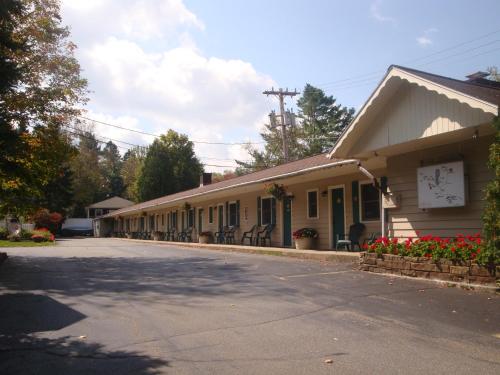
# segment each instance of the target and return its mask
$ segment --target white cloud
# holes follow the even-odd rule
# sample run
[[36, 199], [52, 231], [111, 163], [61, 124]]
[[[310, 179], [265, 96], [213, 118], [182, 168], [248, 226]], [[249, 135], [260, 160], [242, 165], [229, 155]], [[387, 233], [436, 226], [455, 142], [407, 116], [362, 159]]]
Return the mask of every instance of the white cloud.
[[[86, 2], [79, 0], [64, 0], [64, 22], [69, 23], [73, 31], [72, 39], [79, 45], [78, 56], [92, 91], [88, 117], [98, 120], [144, 130], [155, 134], [164, 133], [170, 128], [188, 135], [193, 140], [202, 140], [227, 142], [260, 141], [256, 128], [266, 116], [268, 109], [267, 99], [260, 92], [276, 84], [271, 77], [256, 71], [250, 63], [237, 59], [224, 59], [204, 55], [197, 47], [194, 36], [189, 30], [203, 30], [204, 24], [178, 0], [127, 0], [117, 1], [107, 0]], [[235, 165], [229, 159], [249, 159], [241, 146], [211, 145], [196, 143], [195, 150], [208, 164]], [[98, 124], [95, 131], [100, 135], [140, 144], [150, 143], [153, 138]], [[227, 168], [206, 168], [219, 171]]]
[[393, 24], [397, 21], [392, 17], [390, 17], [382, 14], [381, 8], [382, 2], [381, 0], [376, 0], [371, 3], [370, 8], [370, 13], [371, 17], [380, 22], [386, 22], [393, 23]]
[[427, 37], [423, 36], [416, 38], [418, 44], [424, 47], [433, 43], [432, 40]]
[[433, 27], [432, 28], [426, 29], [421, 36], [417, 37], [416, 40], [418, 44], [419, 45], [425, 48], [426, 47], [432, 44], [433, 44], [433, 40], [430, 37], [430, 35], [435, 33], [438, 32], [438, 29]]

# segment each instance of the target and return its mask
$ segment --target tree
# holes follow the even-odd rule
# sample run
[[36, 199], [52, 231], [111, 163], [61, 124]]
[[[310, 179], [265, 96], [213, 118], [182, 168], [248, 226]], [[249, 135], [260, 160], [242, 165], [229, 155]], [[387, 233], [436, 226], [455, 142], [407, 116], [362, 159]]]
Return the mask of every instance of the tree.
[[145, 149], [141, 147], [136, 147], [131, 149], [127, 150], [123, 157], [123, 161], [120, 173], [120, 175], [122, 178], [124, 186], [124, 197], [137, 203], [139, 200], [137, 189], [137, 182], [143, 163], [145, 156]]
[[331, 96], [327, 96], [324, 91], [309, 84], [306, 84], [302, 95], [297, 102], [299, 110], [299, 116], [302, 120], [303, 136], [305, 147], [304, 156], [310, 156], [325, 152], [332, 148], [334, 144], [344, 129], [352, 120], [355, 110], [352, 108], [343, 107], [336, 103], [336, 99]]
[[[299, 112], [297, 125], [288, 125], [287, 130], [287, 141], [290, 161], [295, 160], [325, 152], [331, 148], [347, 125], [352, 121], [355, 109], [340, 106], [332, 96], [327, 96], [324, 91], [307, 83], [297, 103]], [[278, 165], [284, 163], [281, 127], [267, 124], [264, 131], [260, 134], [265, 143], [264, 149], [260, 150], [250, 145], [245, 146], [252, 161], [248, 162], [236, 161], [239, 166], [236, 170], [236, 174], [242, 174]]]
[[[69, 34], [68, 28], [61, 25], [61, 18], [59, 14], [59, 2], [55, 0], [5, 0], [0, 8], [1, 29], [0, 34], [0, 68], [2, 72], [0, 82], [0, 118], [0, 184], [2, 200], [0, 207], [0, 214], [25, 215], [34, 210], [36, 205], [45, 201], [44, 193], [48, 191], [50, 185], [58, 186], [56, 180], [61, 177], [61, 169], [73, 155], [69, 139], [61, 129], [72, 122], [80, 112], [80, 105], [86, 102], [86, 81], [80, 77], [80, 67], [74, 56], [75, 45], [68, 40]], [[11, 78], [5, 78], [4, 72], [13, 72]], [[56, 147], [51, 147], [54, 140]]]
[[108, 195], [113, 196], [121, 196], [124, 191], [124, 185], [122, 176], [120, 175], [122, 164], [122, 159], [117, 146], [109, 140], [101, 151], [100, 168], [108, 191]]
[[71, 162], [71, 168], [73, 175], [73, 188], [75, 205], [72, 214], [74, 216], [85, 216], [85, 207], [95, 202], [106, 198], [106, 183], [102, 175], [99, 164], [99, 157], [101, 150], [94, 134], [90, 131], [82, 131], [79, 136], [78, 148], [78, 152], [75, 158]]
[[500, 264], [500, 175], [500, 117], [497, 117], [493, 124], [495, 131], [494, 141], [491, 145], [489, 151], [489, 157], [488, 164], [489, 168], [493, 170], [494, 175], [492, 180], [488, 182], [485, 191], [485, 205], [483, 213], [483, 226], [486, 243], [486, 251], [480, 255], [480, 260], [485, 263], [492, 264]]
[[193, 142], [189, 141], [187, 136], [179, 134], [173, 130], [169, 130], [166, 135], [163, 135], [156, 139], [148, 149], [137, 182], [137, 189], [139, 200], [144, 201], [185, 190], [198, 186], [200, 176], [203, 171], [202, 165], [195, 155]]

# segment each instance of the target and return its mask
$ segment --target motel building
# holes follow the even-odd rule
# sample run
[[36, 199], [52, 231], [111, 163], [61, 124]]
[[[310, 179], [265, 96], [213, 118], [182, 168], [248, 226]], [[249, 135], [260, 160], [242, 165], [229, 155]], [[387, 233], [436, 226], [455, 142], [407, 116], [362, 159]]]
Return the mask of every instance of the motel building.
[[[431, 234], [447, 237], [480, 232], [482, 228], [483, 190], [493, 176], [486, 164], [494, 132], [491, 123], [498, 114], [500, 99], [500, 83], [485, 80], [485, 74], [477, 73], [462, 81], [398, 66], [390, 66], [385, 76], [329, 153], [303, 159], [217, 183], [210, 183], [209, 175], [204, 175], [199, 187], [120, 209], [102, 217], [98, 236], [150, 236], [152, 232], [163, 233], [192, 229], [191, 241], [197, 242], [199, 233], [207, 231], [216, 232], [225, 227], [233, 227], [234, 243], [239, 244], [244, 232], [272, 224], [269, 247], [294, 247], [292, 233], [299, 228], [313, 228], [318, 231], [317, 249], [336, 249], [338, 240], [356, 223], [364, 224], [364, 239], [382, 235], [400, 238]], [[269, 184], [283, 185], [284, 195], [279, 200], [267, 193]], [[163, 240], [179, 240], [165, 236]]]

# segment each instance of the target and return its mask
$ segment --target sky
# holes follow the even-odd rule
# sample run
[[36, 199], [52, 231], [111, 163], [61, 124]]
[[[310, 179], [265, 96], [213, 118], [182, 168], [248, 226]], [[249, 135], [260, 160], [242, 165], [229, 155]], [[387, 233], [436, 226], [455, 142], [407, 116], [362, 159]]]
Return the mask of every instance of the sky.
[[[267, 89], [280, 87], [301, 90], [307, 82], [334, 96], [339, 104], [360, 109], [392, 63], [461, 79], [466, 75], [493, 66], [500, 66], [500, 0], [424, 0], [414, 1], [392, 0], [301, 0], [62, 0], [63, 23], [69, 26], [72, 32], [71, 39], [79, 46], [76, 54], [91, 90], [85, 116], [95, 120], [159, 135], [170, 128], [187, 135], [192, 141], [227, 143], [223, 144], [195, 143], [195, 151], [209, 171], [221, 171], [235, 166], [234, 159], [248, 160], [247, 153], [239, 143], [253, 141], [256, 147], [262, 147], [259, 132], [268, 119], [270, 110], [279, 110], [277, 100], [261, 94]], [[152, 142], [154, 137], [96, 123], [94, 131], [101, 140], [115, 139], [123, 152], [132, 144], [146, 145]], [[294, 100], [287, 100], [287, 106], [294, 109]]]

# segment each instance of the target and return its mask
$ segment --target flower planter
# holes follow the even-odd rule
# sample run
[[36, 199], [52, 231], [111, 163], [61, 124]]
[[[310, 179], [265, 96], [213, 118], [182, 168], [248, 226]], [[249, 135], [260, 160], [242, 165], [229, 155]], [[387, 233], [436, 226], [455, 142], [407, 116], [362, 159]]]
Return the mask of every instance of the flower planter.
[[305, 237], [303, 238], [299, 238], [295, 239], [295, 243], [296, 249], [301, 250], [315, 250], [317, 247], [317, 242], [315, 238]]
[[132, 239], [133, 237], [132, 233], [126, 233], [126, 235], [125, 235], [127, 239]]
[[200, 244], [208, 244], [212, 242], [212, 236], [204, 235], [200, 235], [198, 240]]
[[153, 240], [156, 241], [160, 241], [161, 239], [161, 234], [157, 233], [154, 233], [153, 236]]

